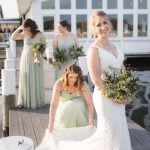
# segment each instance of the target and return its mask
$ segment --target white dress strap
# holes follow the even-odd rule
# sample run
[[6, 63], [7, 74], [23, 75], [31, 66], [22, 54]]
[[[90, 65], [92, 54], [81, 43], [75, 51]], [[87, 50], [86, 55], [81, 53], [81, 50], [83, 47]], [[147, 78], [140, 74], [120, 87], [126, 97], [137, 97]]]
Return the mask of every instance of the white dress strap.
[[90, 48], [93, 47], [98, 49], [101, 48], [96, 45], [91, 45]]

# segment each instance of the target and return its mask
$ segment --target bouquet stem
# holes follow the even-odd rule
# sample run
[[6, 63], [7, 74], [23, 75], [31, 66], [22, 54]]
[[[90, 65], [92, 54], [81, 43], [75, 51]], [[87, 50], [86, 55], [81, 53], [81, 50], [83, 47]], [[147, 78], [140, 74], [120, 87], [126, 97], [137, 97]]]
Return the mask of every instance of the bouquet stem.
[[40, 65], [41, 53], [39, 51], [35, 51], [37, 52], [34, 52], [34, 63], [39, 63]]

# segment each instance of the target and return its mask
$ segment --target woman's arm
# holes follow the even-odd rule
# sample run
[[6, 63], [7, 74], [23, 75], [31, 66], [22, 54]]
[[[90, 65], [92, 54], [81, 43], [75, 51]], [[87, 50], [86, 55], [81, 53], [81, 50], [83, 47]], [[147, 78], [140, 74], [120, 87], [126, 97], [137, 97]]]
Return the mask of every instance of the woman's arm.
[[79, 43], [78, 39], [76, 35], [72, 33], [72, 36], [75, 42], [75, 46], [78, 47], [79, 47]]
[[24, 29], [22, 28], [24, 27], [20, 26], [12, 33], [11, 38], [11, 39], [16, 40], [22, 40], [23, 39], [23, 35], [21, 31], [21, 34], [20, 31]]
[[60, 80], [57, 80], [54, 86], [53, 93], [52, 92], [52, 97], [50, 106], [49, 121], [48, 129], [51, 131], [52, 131], [54, 125], [55, 117], [57, 109], [59, 102], [60, 95], [61, 89], [61, 84], [62, 80], [58, 79]]
[[90, 47], [89, 51], [88, 49], [87, 58], [87, 63], [90, 76], [92, 81], [95, 86], [95, 87], [100, 88], [102, 88], [102, 84], [101, 73], [100, 61], [98, 49], [95, 47]]
[[52, 43], [53, 51], [53, 52], [57, 49], [58, 45], [58, 35], [56, 35], [53, 39]]
[[89, 124], [92, 128], [94, 124], [93, 118], [94, 116], [94, 107], [92, 97], [89, 89], [87, 84], [86, 83], [85, 81], [83, 87], [82, 85], [82, 90], [83, 96], [88, 108], [88, 114]]

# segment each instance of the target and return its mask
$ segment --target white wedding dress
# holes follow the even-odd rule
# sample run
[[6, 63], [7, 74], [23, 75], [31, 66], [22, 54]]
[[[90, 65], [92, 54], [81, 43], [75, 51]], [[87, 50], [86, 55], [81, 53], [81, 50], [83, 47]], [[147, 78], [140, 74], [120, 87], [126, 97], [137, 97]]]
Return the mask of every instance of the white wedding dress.
[[[47, 131], [47, 136], [40, 145], [38, 150], [132, 150], [130, 140], [125, 111], [125, 105], [119, 104], [114, 103], [103, 96], [102, 95], [100, 91], [95, 88], [93, 95], [94, 106], [95, 106], [98, 121], [97, 128], [94, 134], [91, 137], [92, 130], [90, 134], [86, 134], [88, 131], [89, 133], [88, 129], [78, 128], [78, 132], [79, 132], [84, 135], [85, 134], [85, 137], [80, 137], [80, 135], [78, 140], [77, 136], [73, 138], [74, 135], [72, 133], [70, 140], [63, 139], [58, 142], [55, 142], [55, 139], [53, 135], [53, 132], [51, 133]], [[101, 48], [102, 49], [98, 48], [99, 52], [101, 67], [102, 72], [105, 71], [109, 71], [109, 66], [114, 67], [120, 68], [123, 62], [124, 56], [122, 52], [117, 47], [118, 56], [116, 57], [112, 54], [106, 50]], [[85, 139], [88, 135], [91, 136], [86, 139]], [[67, 134], [67, 130], [63, 133]], [[103, 74], [102, 77], [103, 79]]]

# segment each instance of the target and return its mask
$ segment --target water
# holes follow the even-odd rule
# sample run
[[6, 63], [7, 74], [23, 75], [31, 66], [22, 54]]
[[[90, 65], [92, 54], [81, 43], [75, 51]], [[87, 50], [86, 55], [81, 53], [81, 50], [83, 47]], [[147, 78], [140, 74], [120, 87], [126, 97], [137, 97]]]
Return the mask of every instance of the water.
[[150, 131], [150, 71], [136, 71], [135, 74], [140, 80], [139, 84], [143, 87], [141, 91], [138, 94], [139, 98], [135, 98], [137, 99], [136, 102], [128, 106], [127, 105], [127, 110], [129, 118], [130, 118], [138, 124], [143, 127], [147, 130]]

